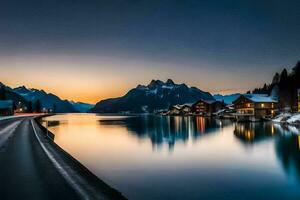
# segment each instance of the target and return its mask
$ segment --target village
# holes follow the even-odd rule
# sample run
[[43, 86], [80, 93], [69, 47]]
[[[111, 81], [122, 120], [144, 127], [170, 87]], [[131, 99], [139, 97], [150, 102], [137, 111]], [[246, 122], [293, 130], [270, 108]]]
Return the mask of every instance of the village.
[[197, 116], [212, 117], [230, 119], [240, 122], [252, 122], [261, 121], [272, 120], [276, 122], [286, 122], [289, 118], [293, 117], [295, 120], [291, 123], [298, 123], [300, 122], [298, 118], [300, 110], [300, 90], [299, 88], [297, 98], [298, 106], [293, 110], [289, 110], [286, 108], [281, 108], [279, 105], [279, 100], [273, 97], [266, 94], [242, 94], [230, 104], [225, 104], [224, 101], [212, 100], [203, 100], [201, 99], [194, 103], [170, 106], [169, 110], [158, 113], [162, 115], [179, 116]]
[[[240, 94], [231, 104], [227, 104], [223, 101], [217, 100], [208, 100], [200, 99], [193, 103], [171, 105], [168, 110], [166, 110], [155, 113], [156, 114], [164, 116], [195, 116], [212, 117], [222, 119], [230, 119], [239, 122], [254, 122], [271, 120], [275, 122], [283, 123], [300, 124], [300, 118], [299, 114], [300, 110], [300, 89], [297, 90], [297, 105], [291, 108], [283, 107], [278, 97], [275, 97], [271, 95], [263, 94], [253, 94], [249, 93], [245, 94]], [[17, 100], [11, 99], [13, 100], [0, 100], [0, 116], [6, 116], [21, 115], [25, 113], [55, 113], [52, 109], [43, 108], [40, 103], [36, 103], [34, 106], [25, 101]]]

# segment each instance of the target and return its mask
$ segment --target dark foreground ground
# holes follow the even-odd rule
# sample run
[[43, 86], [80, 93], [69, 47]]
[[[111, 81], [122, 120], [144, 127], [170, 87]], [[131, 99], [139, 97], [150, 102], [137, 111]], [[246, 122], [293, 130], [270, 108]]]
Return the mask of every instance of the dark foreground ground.
[[65, 199], [125, 199], [120, 193], [107, 185], [96, 177], [83, 166], [61, 149], [45, 136], [43, 128], [31, 117], [25, 117], [21, 118], [17, 118], [4, 120], [0, 120], [0, 200], [28, 199], [32, 200]]

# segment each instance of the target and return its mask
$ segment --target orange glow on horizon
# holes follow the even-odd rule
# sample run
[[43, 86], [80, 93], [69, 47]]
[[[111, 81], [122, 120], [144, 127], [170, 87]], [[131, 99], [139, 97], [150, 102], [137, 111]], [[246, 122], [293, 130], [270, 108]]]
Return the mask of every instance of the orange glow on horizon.
[[[129, 90], [135, 87], [139, 84], [147, 84], [153, 79], [167, 80], [169, 77], [176, 83], [185, 83], [190, 86], [194, 86], [204, 91], [212, 92], [217, 91], [238, 92], [239, 89], [226, 90], [224, 87], [230, 87], [235, 86], [238, 81], [241, 88], [257, 85], [257, 81], [251, 80], [247, 80], [225, 70], [224, 73], [218, 73], [216, 74], [214, 70], [210, 70], [210, 64], [203, 64], [203, 68], [199, 69], [191, 65], [188, 65], [182, 68], [181, 64], [139, 60], [118, 58], [118, 57], [85, 56], [55, 55], [14, 55], [8, 56], [0, 57], [0, 64], [3, 68], [0, 75], [0, 81], [11, 87], [16, 87], [24, 85], [28, 88], [42, 89], [48, 93], [52, 93], [64, 99], [89, 103], [96, 103], [103, 99], [123, 96]], [[233, 75], [236, 79], [231, 79]]]

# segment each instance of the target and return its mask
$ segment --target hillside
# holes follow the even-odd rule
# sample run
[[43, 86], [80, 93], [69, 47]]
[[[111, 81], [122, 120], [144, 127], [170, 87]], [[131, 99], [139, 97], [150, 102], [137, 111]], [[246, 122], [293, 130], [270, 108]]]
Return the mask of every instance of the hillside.
[[170, 105], [189, 103], [193, 103], [200, 99], [210, 100], [214, 100], [214, 97], [209, 93], [201, 90], [195, 87], [189, 87], [185, 84], [175, 84], [170, 78], [165, 82], [158, 80], [153, 80], [147, 85], [139, 85], [135, 88], [128, 91], [128, 93], [121, 97], [103, 100], [97, 103], [94, 108], [91, 109], [92, 112], [99, 113], [119, 113], [123, 112], [130, 113], [152, 113], [161, 110], [168, 109]]

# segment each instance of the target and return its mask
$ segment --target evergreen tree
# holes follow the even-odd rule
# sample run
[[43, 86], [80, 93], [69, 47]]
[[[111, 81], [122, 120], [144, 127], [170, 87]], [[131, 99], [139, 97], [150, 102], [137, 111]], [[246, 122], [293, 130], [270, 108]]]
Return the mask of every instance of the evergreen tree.
[[272, 83], [272, 85], [278, 84], [280, 81], [280, 77], [279, 73], [276, 73], [273, 78]]
[[288, 80], [288, 73], [286, 69], [284, 68], [280, 76], [279, 86], [282, 87], [286, 87]]
[[53, 104], [53, 108], [52, 112], [55, 113], [56, 113], [56, 111], [57, 107], [55, 103]]
[[29, 100], [28, 105], [27, 111], [30, 113], [34, 112], [33, 111], [32, 102], [30, 101]]
[[0, 100], [4, 100], [6, 99], [5, 95], [6, 97], [5, 93], [5, 90], [3, 86], [0, 86]]
[[41, 112], [41, 104], [40, 100], [37, 100], [35, 103], [35, 112], [39, 112], [37, 113]]

